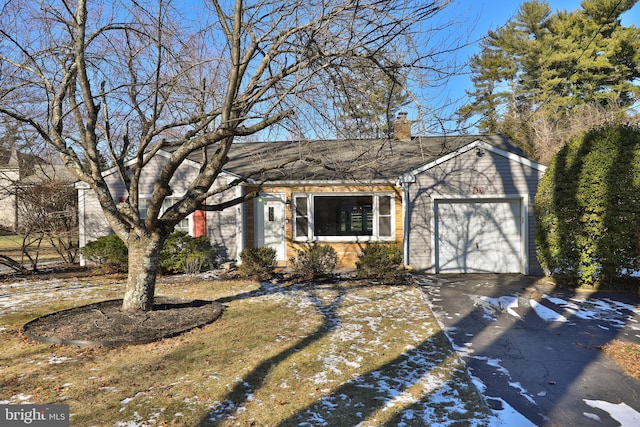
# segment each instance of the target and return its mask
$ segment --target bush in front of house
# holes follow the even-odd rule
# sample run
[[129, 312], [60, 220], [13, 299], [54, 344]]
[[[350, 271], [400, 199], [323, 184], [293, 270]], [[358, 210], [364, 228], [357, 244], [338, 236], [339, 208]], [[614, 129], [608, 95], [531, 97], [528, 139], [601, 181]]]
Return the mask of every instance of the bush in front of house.
[[545, 271], [569, 286], [590, 286], [611, 285], [614, 279], [627, 277], [640, 268], [640, 129], [634, 126], [622, 125], [607, 125], [573, 139], [555, 156], [540, 183], [534, 204], [537, 227], [536, 240], [538, 260]]
[[[192, 274], [215, 266], [214, 252], [208, 239], [204, 237], [193, 238], [184, 232], [176, 231], [168, 236], [159, 255], [158, 271], [162, 273], [183, 273]], [[83, 255], [91, 262], [99, 265], [111, 271], [124, 272], [128, 271], [128, 250], [124, 242], [115, 233], [99, 238], [89, 243], [81, 250]]]
[[243, 249], [240, 255], [241, 260], [241, 264], [238, 269], [239, 276], [253, 278], [259, 280], [265, 280], [270, 278], [273, 276], [276, 266], [276, 252], [273, 248], [266, 246], [263, 247], [255, 248], [250, 247]]
[[300, 250], [296, 250], [296, 256], [290, 258], [290, 266], [292, 270], [292, 276], [301, 280], [308, 281], [331, 277], [338, 263], [338, 258], [337, 253], [333, 247], [325, 245], [312, 244]]
[[371, 244], [363, 248], [356, 263], [357, 276], [363, 278], [370, 278], [382, 281], [384, 283], [400, 283], [404, 281], [404, 271], [401, 269], [403, 260], [402, 256], [402, 252], [399, 246], [395, 244]]
[[165, 241], [159, 257], [159, 271], [163, 273], [179, 273], [194, 274], [215, 267], [215, 255], [210, 242], [206, 236], [202, 236], [195, 238], [183, 231], [175, 231], [169, 235]]
[[128, 249], [124, 242], [115, 234], [111, 234], [99, 238], [86, 244], [81, 250], [82, 255], [88, 260], [93, 263], [98, 264], [111, 271], [120, 272], [126, 272], [128, 268]]

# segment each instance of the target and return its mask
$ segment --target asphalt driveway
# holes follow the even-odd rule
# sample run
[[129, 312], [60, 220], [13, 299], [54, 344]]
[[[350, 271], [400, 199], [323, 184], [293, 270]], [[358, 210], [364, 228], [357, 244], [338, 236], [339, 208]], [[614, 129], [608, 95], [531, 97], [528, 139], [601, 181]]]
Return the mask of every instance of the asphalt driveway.
[[477, 384], [495, 411], [516, 411], [523, 416], [521, 425], [550, 426], [640, 426], [640, 382], [624, 374], [611, 359], [598, 348], [615, 338], [640, 343], [640, 298], [628, 294], [610, 293], [587, 293], [556, 289], [542, 278], [517, 275], [474, 274], [470, 275], [421, 275], [416, 278], [433, 310], [455, 347], [462, 356]]

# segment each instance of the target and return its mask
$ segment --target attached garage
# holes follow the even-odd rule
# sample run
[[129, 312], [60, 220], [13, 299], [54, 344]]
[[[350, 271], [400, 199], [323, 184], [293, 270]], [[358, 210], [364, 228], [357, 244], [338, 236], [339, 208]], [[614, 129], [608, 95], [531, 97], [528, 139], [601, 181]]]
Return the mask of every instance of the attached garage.
[[543, 274], [536, 257], [533, 203], [539, 181], [547, 168], [528, 159], [523, 152], [507, 142], [491, 144], [479, 139], [469, 144], [458, 148], [402, 176], [399, 182], [402, 188], [407, 212], [404, 227], [404, 248], [405, 264], [416, 270], [432, 273], [514, 273], [539, 275]]
[[469, 200], [434, 200], [435, 235], [435, 264], [437, 273], [478, 273], [483, 272], [506, 273], [523, 273], [523, 234], [522, 199], [496, 200], [492, 199], [484, 200], [479, 199]]

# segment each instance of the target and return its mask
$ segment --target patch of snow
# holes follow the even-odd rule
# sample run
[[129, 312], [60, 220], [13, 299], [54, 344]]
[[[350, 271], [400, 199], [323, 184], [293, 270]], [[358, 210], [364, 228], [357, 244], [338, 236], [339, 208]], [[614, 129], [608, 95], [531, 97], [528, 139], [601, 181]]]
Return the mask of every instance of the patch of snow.
[[590, 419], [594, 421], [601, 422], [601, 418], [597, 415], [592, 413], [587, 412], [583, 412], [583, 414], [585, 417]]
[[20, 393], [17, 394], [12, 396], [11, 399], [11, 400], [19, 402], [24, 404], [28, 404], [31, 403], [30, 400], [32, 397], [32, 395], [27, 395]]
[[34, 307], [39, 307], [53, 301], [73, 300], [82, 298], [83, 299], [89, 298], [97, 294], [99, 287], [83, 284], [77, 281], [65, 281], [58, 279], [51, 280], [27, 281], [9, 283], [3, 285], [1, 289], [3, 293], [0, 296], [0, 315], [13, 313]]
[[509, 386], [518, 390], [520, 395], [526, 399], [531, 403], [536, 406], [538, 405], [533, 398], [528, 392], [521, 384], [520, 382], [512, 381], [512, 377], [510, 373], [500, 362], [503, 362], [499, 359], [491, 358], [479, 356], [474, 356], [474, 359], [486, 361], [487, 365], [496, 368], [496, 370], [506, 376], [509, 380], [508, 382]]
[[62, 357], [52, 357], [48, 359], [48, 363], [51, 364], [61, 364], [72, 360], [71, 358], [64, 356]]
[[480, 299], [490, 304], [500, 311], [505, 311], [509, 314], [520, 319], [520, 315], [513, 310], [513, 309], [518, 307], [518, 296], [502, 296], [498, 298], [494, 298], [483, 296], [481, 296]]
[[[491, 399], [496, 400], [501, 402], [503, 409], [499, 410], [492, 410], [492, 414], [489, 420], [488, 427], [512, 427], [516, 426], [521, 427], [537, 427], [537, 426], [512, 407], [504, 400], [502, 398], [487, 396], [485, 396]], [[471, 374], [471, 378], [476, 388], [480, 393], [484, 394], [487, 388], [483, 381]]]
[[600, 409], [608, 413], [612, 418], [620, 423], [622, 427], [634, 427], [640, 425], [640, 413], [636, 411], [623, 402], [618, 404], [597, 400], [590, 400], [584, 399], [584, 402], [588, 405], [594, 408]]
[[637, 323], [633, 316], [640, 313], [640, 311], [636, 306], [607, 298], [603, 299], [593, 299], [571, 298], [569, 302], [547, 296], [545, 298], [564, 308], [571, 315], [584, 320], [595, 320], [610, 323], [610, 326], [616, 328], [623, 328], [629, 323]]
[[536, 425], [512, 407], [503, 399], [496, 397], [491, 397], [491, 398], [502, 402], [503, 409], [498, 411], [494, 411], [489, 423], [489, 427], [511, 427], [515, 426], [522, 427], [537, 427]]
[[530, 299], [530, 304], [533, 309], [538, 316], [545, 321], [550, 322], [568, 322], [568, 319], [564, 316], [545, 306], [541, 304], [537, 301], [533, 299]]

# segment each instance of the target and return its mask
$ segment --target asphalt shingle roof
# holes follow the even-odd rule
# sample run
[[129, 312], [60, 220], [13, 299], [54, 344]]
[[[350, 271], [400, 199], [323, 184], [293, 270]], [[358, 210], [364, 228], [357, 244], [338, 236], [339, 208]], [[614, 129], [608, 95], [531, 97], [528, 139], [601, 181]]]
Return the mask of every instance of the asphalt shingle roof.
[[[266, 178], [270, 181], [288, 181], [292, 182], [315, 181], [394, 182], [401, 175], [416, 169], [475, 141], [480, 140], [506, 151], [526, 157], [525, 153], [514, 145], [503, 134], [435, 137], [414, 137], [409, 140], [392, 140], [388, 139], [370, 140], [332, 140], [242, 143], [235, 143], [229, 154], [229, 160], [224, 169], [228, 172], [242, 176], [261, 168], [271, 168], [292, 159], [296, 161], [277, 169], [269, 171], [253, 179]], [[198, 162], [197, 155], [191, 159]]]

